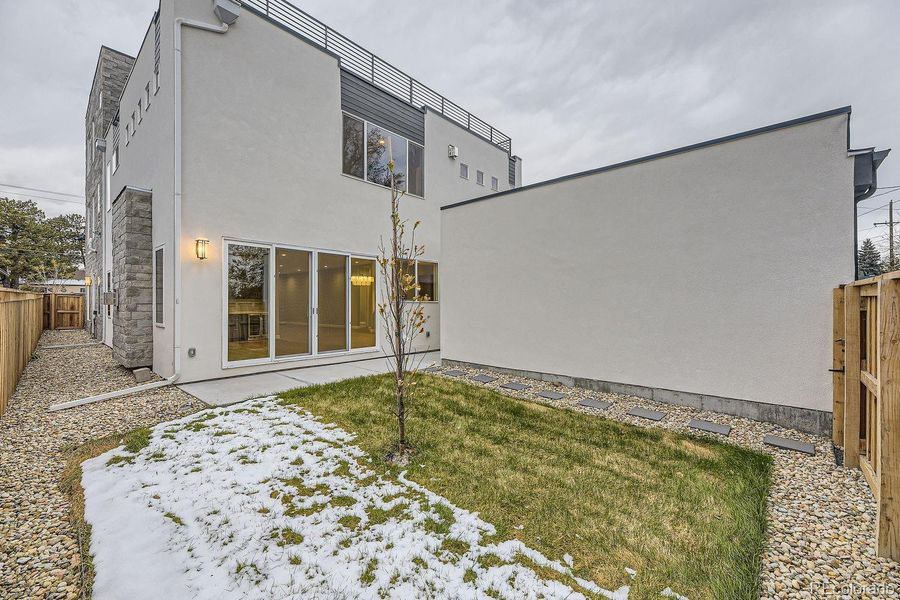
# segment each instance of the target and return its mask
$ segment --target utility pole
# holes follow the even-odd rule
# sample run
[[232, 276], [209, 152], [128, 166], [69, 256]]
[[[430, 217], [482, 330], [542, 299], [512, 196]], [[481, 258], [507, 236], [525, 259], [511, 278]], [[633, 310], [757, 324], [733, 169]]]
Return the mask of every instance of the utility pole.
[[888, 222], [874, 223], [875, 226], [885, 225], [889, 225], [889, 255], [888, 270], [896, 270], [895, 253], [894, 230], [894, 226], [893, 199], [889, 203], [889, 218]]

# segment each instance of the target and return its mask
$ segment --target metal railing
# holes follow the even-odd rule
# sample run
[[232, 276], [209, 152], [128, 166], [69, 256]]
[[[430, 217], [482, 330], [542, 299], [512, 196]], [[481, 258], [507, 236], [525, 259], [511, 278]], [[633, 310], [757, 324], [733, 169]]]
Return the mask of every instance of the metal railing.
[[288, 29], [302, 36], [316, 45], [338, 56], [341, 67], [416, 107], [427, 107], [440, 113], [447, 118], [506, 151], [511, 154], [511, 138], [487, 123], [357, 44], [285, 0], [243, 0], [242, 5], [268, 17]]

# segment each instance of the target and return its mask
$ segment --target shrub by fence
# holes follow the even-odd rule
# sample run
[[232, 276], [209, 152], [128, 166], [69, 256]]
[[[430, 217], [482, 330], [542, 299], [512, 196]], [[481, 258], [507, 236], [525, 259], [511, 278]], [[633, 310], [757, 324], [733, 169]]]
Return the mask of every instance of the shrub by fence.
[[43, 329], [43, 295], [0, 288], [0, 416], [5, 412], [9, 399], [15, 390], [19, 378], [37, 345]]
[[844, 466], [861, 469], [876, 499], [878, 511], [876, 529], [878, 554], [900, 561], [900, 271], [854, 282], [834, 289], [833, 402], [833, 443], [844, 448]]

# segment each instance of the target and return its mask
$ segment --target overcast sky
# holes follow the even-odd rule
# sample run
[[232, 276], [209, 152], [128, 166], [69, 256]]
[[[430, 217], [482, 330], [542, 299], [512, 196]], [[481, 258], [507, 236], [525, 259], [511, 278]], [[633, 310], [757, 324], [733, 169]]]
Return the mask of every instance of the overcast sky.
[[[855, 147], [897, 147], [880, 171], [880, 184], [900, 186], [900, 76], [897, 65], [900, 54], [900, 3], [896, 0], [733, 0], [650, 0], [555, 0], [457, 0], [453, 2], [298, 0], [299, 6], [513, 137], [513, 152], [523, 157], [526, 184], [850, 104], [853, 108], [850, 143]], [[38, 2], [1, 1], [0, 13], [0, 195], [18, 185], [79, 195], [84, 194], [84, 111], [100, 44], [135, 54], [158, 0], [42, 0]], [[886, 208], [860, 216], [861, 236], [882, 237], [885, 228], [870, 229], [873, 222], [887, 219]], [[35, 198], [49, 214], [78, 209], [78, 205]], [[900, 197], [900, 189], [865, 201], [860, 213]]]

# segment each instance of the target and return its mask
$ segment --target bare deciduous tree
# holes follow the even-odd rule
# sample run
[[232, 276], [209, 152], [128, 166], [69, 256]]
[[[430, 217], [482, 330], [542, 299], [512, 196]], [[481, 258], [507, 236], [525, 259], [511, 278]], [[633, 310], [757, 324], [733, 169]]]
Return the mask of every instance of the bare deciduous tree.
[[396, 451], [389, 457], [393, 462], [404, 464], [412, 450], [407, 441], [406, 421], [410, 410], [409, 404], [415, 390], [415, 377], [418, 366], [413, 353], [413, 344], [417, 336], [423, 332], [426, 320], [415, 276], [415, 262], [424, 252], [424, 247], [416, 243], [415, 236], [420, 221], [411, 225], [400, 216], [400, 200], [406, 193], [399, 188], [400, 183], [394, 172], [395, 164], [392, 155], [389, 141], [379, 140], [380, 145], [387, 143], [389, 179], [391, 195], [391, 231], [389, 243], [381, 239], [378, 263], [384, 283], [378, 308], [379, 314], [385, 326], [390, 354], [388, 358], [394, 378], [394, 394], [393, 411], [398, 421], [398, 441]]

